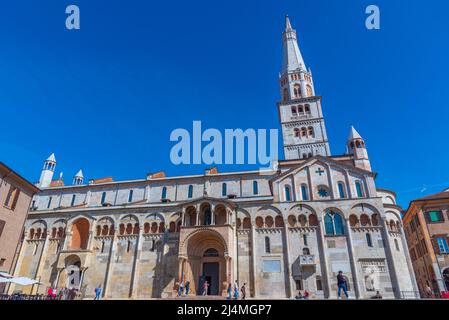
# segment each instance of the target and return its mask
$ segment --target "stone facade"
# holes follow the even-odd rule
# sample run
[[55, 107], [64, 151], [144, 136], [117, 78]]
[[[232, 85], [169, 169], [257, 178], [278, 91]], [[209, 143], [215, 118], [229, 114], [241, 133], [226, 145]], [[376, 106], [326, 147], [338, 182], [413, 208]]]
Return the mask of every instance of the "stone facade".
[[[199, 175], [167, 177], [163, 173], [149, 174], [146, 179], [116, 182], [109, 179], [93, 180], [84, 185], [82, 171], [75, 176], [73, 185], [64, 186], [62, 181], [53, 181], [35, 196], [26, 226], [25, 237], [20, 249], [17, 273], [40, 279], [43, 283], [57, 287], [76, 286], [88, 297], [93, 297], [95, 286], [102, 285], [105, 298], [156, 298], [174, 296], [180, 281], [190, 281], [192, 294], [201, 294], [204, 281], [208, 281], [211, 295], [225, 295], [228, 284], [237, 281], [241, 285], [246, 282], [249, 296], [263, 298], [283, 298], [295, 296], [299, 290], [307, 290], [315, 298], [335, 298], [337, 294], [336, 274], [341, 270], [347, 278], [350, 295], [357, 298], [370, 298], [378, 289], [386, 298], [412, 297], [417, 290], [411, 276], [412, 272], [407, 245], [403, 236], [399, 207], [392, 192], [376, 189], [375, 180], [376, 174], [372, 172], [364, 140], [352, 127], [347, 144], [348, 154], [331, 157], [324, 126], [320, 98], [315, 95], [311, 72], [307, 71], [296, 41], [296, 34], [287, 18], [284, 36], [284, 61], [280, 82], [283, 99], [278, 105], [287, 158], [274, 170], [219, 173], [215, 168]], [[48, 174], [52, 175], [56, 162], [53, 155], [44, 164], [43, 183], [48, 184]], [[74, 283], [73, 269], [79, 277]], [[44, 287], [27, 289], [44, 291]]]

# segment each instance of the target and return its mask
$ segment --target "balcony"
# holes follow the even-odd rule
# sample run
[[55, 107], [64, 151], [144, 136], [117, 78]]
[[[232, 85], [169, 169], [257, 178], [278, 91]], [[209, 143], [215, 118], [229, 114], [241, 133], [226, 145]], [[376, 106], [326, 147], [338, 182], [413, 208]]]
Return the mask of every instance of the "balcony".
[[299, 264], [301, 268], [306, 267], [315, 267], [316, 264], [315, 257], [314, 255], [300, 255], [299, 258]]

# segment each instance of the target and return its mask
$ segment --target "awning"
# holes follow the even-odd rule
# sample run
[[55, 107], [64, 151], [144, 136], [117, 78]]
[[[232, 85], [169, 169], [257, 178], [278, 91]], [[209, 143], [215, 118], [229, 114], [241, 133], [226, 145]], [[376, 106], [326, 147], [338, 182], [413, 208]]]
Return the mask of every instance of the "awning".
[[43, 284], [39, 282], [39, 281], [25, 277], [8, 277], [10, 278], [5, 277], [1, 276], [3, 277], [0, 277], [0, 283], [13, 283], [15, 284], [24, 286], [36, 284]]
[[8, 273], [4, 272], [0, 272], [0, 279], [1, 277], [6, 278], [12, 278], [13, 276]]

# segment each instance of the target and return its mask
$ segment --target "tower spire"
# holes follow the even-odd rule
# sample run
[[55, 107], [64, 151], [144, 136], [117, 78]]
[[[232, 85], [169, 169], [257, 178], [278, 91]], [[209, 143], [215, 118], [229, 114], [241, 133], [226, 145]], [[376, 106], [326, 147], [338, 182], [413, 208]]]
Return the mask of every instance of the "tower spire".
[[53, 153], [44, 161], [44, 165], [42, 169], [41, 174], [38, 185], [39, 187], [44, 188], [50, 186], [54, 173], [56, 165], [56, 159], [54, 153]]
[[321, 103], [321, 97], [315, 95], [313, 79], [311, 71], [307, 69], [297, 42], [297, 35], [291, 24], [289, 17], [285, 16], [285, 29], [282, 36], [283, 46], [283, 61], [279, 81], [282, 100], [278, 104], [281, 119], [283, 134], [284, 153], [287, 160], [294, 159], [302, 159], [317, 155], [326, 156], [330, 156], [330, 150], [327, 137]]

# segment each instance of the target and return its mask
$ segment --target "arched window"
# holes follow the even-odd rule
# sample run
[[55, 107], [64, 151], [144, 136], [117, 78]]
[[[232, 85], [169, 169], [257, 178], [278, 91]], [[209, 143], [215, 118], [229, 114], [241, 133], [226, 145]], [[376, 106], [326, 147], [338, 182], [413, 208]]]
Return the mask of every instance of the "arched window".
[[188, 197], [189, 199], [193, 197], [193, 185], [189, 185], [188, 190]]
[[298, 221], [300, 225], [300, 226], [305, 227], [307, 226], [307, 217], [303, 214], [302, 214], [298, 216]]
[[273, 227], [274, 222], [272, 217], [271, 216], [267, 216], [266, 218], [265, 216], [265, 223], [266, 227], [270, 228]]
[[174, 233], [176, 230], [176, 223], [173, 221], [171, 221], [169, 225], [169, 231], [170, 233]]
[[128, 201], [128, 202], [132, 202], [133, 200], [133, 190], [129, 190]]
[[237, 217], [236, 222], [237, 229], [240, 229], [241, 227], [241, 220], [242, 219], [238, 218]]
[[265, 237], [265, 253], [271, 253], [270, 240], [270, 238], [269, 237]]
[[363, 196], [363, 189], [360, 181], [356, 181], [355, 184], [356, 189], [357, 197], [362, 198]]
[[313, 127], [308, 127], [308, 136], [313, 138], [314, 136], [314, 131]]
[[283, 100], [286, 101], [288, 100], [288, 90], [289, 89], [285, 88], [283, 90]]
[[344, 235], [344, 229], [343, 220], [341, 216], [337, 213], [331, 211], [327, 213], [326, 214], [324, 220], [325, 225], [326, 235]]
[[296, 84], [294, 86], [294, 94], [295, 98], [300, 98], [301, 96], [301, 90], [300, 85]]
[[370, 220], [368, 215], [364, 214], [363, 213], [360, 217], [360, 222], [362, 226], [367, 227], [365, 226], [370, 226], [371, 224]]
[[302, 129], [301, 127], [301, 137], [307, 137], [307, 130], [304, 126]]
[[300, 137], [300, 129], [298, 128], [294, 128], [294, 136], [296, 137]]
[[290, 186], [286, 185], [284, 189], [285, 195], [285, 201], [290, 202], [291, 200], [291, 190]]
[[351, 214], [349, 218], [350, 226], [353, 227], [358, 227], [359, 225], [359, 221], [357, 216], [353, 214], [352, 215]]
[[96, 236], [100, 236], [101, 234], [101, 227], [99, 224], [96, 228]]
[[303, 114], [304, 112], [303, 106], [301, 105], [299, 106], [298, 107], [298, 114]]
[[228, 184], [224, 183], [222, 185], [222, 196], [227, 196], [227, 185]]
[[313, 91], [311, 86], [309, 85], [306, 86], [307, 96], [309, 97], [313, 96]]
[[318, 226], [318, 220], [316, 215], [314, 214], [310, 214], [309, 217], [309, 226], [314, 226], [314, 227]]
[[251, 229], [251, 219], [249, 217], [245, 217], [243, 220], [243, 229]]
[[346, 198], [345, 191], [344, 183], [342, 182], [338, 182], [338, 187], [339, 195], [340, 199], [342, 199]]
[[133, 229], [133, 234], [139, 234], [140, 228], [138, 223], [135, 223]]
[[71, 204], [72, 208], [74, 206], [76, 198], [76, 197], [75, 193], [74, 195], [72, 195]]
[[303, 255], [310, 255], [310, 251], [309, 248], [303, 248]]
[[297, 220], [295, 216], [294, 215], [290, 215], [288, 218], [288, 223], [290, 227], [295, 227], [297, 222]]
[[264, 222], [263, 223], [263, 218], [259, 216], [257, 217], [256, 217], [255, 221], [257, 228], [263, 228]]
[[145, 224], [144, 222], [144, 233], [146, 234], [150, 233], [150, 225], [147, 221]]
[[309, 200], [308, 193], [308, 189], [306, 184], [302, 184], [301, 187], [301, 191], [302, 199], [303, 201], [307, 201]]
[[29, 239], [33, 239], [34, 237], [35, 231], [32, 227], [29, 232]]
[[124, 224], [120, 224], [119, 227], [119, 233], [120, 235], [124, 235], [125, 231], [125, 227]]
[[129, 235], [133, 233], [133, 227], [131, 223], [128, 223], [126, 226], [126, 234]]
[[283, 218], [281, 215], [279, 215], [275, 217], [275, 227], [280, 228], [280, 227], [284, 227], [284, 223]]
[[168, 188], [164, 187], [162, 189], [161, 199], [166, 199], [167, 193], [167, 189]]
[[310, 105], [308, 104], [306, 104], [304, 108], [305, 113], [310, 114]]
[[373, 247], [371, 236], [369, 233], [366, 233], [366, 240], [368, 247]]
[[253, 181], [253, 193], [254, 195], [258, 195], [258, 183], [257, 181]]
[[291, 108], [292, 116], [297, 116], [297, 111], [296, 106], [292, 106]]
[[373, 214], [371, 217], [373, 227], [374, 226], [378, 226], [379, 224], [378, 214], [374, 213], [376, 214]]
[[153, 222], [151, 225], [151, 233], [157, 233], [158, 231], [158, 226], [157, 222]]
[[103, 192], [101, 198], [101, 204], [104, 204], [106, 201], [106, 192]]

